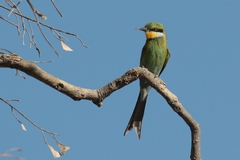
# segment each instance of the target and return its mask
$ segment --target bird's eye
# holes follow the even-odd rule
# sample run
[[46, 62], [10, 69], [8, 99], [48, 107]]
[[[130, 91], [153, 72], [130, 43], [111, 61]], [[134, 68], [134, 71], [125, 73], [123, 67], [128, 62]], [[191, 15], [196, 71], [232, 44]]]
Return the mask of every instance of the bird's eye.
[[158, 29], [154, 28], [151, 28], [150, 31], [156, 31]]
[[163, 29], [153, 28], [149, 30], [152, 31], [159, 32], [163, 33]]

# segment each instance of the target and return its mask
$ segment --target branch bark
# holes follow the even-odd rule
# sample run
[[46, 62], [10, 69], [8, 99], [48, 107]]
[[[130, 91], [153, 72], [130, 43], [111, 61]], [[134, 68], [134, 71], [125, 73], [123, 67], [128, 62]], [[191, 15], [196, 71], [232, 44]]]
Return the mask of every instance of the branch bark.
[[109, 83], [103, 87], [96, 90], [92, 90], [75, 86], [53, 76], [40, 68], [32, 62], [24, 60], [23, 58], [15, 54], [5, 54], [0, 52], [0, 67], [11, 68], [19, 70], [33, 77], [49, 86], [62, 93], [68, 96], [74, 100], [79, 101], [83, 99], [90, 100], [99, 107], [102, 106], [102, 102], [105, 98], [109, 96], [115, 91], [116, 91], [138, 79], [138, 78], [143, 79], [149, 83], [156, 91], [162, 95], [170, 106], [187, 124], [190, 128], [191, 132], [191, 147], [190, 160], [201, 160], [200, 145], [200, 126], [187, 111], [182, 105], [179, 101], [177, 97], [167, 89], [165, 83], [160, 79], [146, 69], [140, 67], [134, 68], [126, 72], [125, 74]]

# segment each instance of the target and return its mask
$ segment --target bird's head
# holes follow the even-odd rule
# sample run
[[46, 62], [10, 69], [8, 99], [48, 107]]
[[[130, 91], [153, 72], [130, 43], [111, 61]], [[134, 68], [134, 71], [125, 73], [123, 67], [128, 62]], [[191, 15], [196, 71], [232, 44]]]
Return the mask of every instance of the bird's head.
[[152, 39], [157, 38], [166, 37], [166, 35], [163, 25], [157, 22], [150, 22], [146, 24], [145, 27], [141, 28], [135, 28], [138, 30], [144, 31], [146, 35], [147, 40], [148, 39]]

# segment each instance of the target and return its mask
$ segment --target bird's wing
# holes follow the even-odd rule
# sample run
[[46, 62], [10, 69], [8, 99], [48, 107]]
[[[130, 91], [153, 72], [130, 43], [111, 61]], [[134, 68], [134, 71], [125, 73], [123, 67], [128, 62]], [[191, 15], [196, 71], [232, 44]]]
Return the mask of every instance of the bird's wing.
[[166, 58], [163, 65], [162, 70], [161, 70], [159, 75], [162, 73], [166, 66], [170, 58], [170, 52], [168, 48], [167, 47], [167, 51]]

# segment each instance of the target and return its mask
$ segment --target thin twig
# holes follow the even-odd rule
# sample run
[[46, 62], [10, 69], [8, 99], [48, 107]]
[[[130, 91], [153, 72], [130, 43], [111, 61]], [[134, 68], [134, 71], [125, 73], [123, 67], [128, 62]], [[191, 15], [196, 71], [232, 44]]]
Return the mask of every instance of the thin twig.
[[[58, 56], [59, 58], [60, 56], [54, 47], [50, 42], [46, 36], [45, 35], [42, 29], [37, 16], [36, 15], [36, 14], [40, 14], [35, 8], [30, 1], [31, 0], [27, 0], [28, 3], [32, 10], [36, 20], [37, 25], [42, 35], [47, 42], [53, 50]], [[38, 52], [39, 57], [40, 56], [40, 52]]]
[[46, 133], [52, 137], [56, 142], [58, 144], [59, 142], [57, 138], [58, 134], [48, 131], [42, 128], [37, 125], [27, 117], [21, 112], [16, 108], [9, 103], [8, 104], [9, 100], [5, 100], [1, 98], [0, 99], [1, 100], [9, 106], [11, 107], [11, 110], [13, 114], [16, 119], [21, 125], [22, 127], [23, 125], [23, 124], [18, 118], [14, 112], [14, 110], [16, 111], [24, 118], [37, 128], [41, 131], [44, 141], [47, 146], [49, 146], [49, 144], [48, 144], [46, 139], [45, 134]]
[[11, 108], [11, 111], [13, 115], [20, 124], [22, 124], [22, 123], [18, 118], [14, 112], [14, 110], [15, 109]]
[[52, 0], [50, 1], [54, 4], [53, 5], [61, 17], [63, 17], [63, 16], [58, 8], [55, 3], [54, 0]]
[[22, 77], [24, 79], [26, 79], [26, 77], [21, 74], [20, 74], [18, 70], [16, 70], [16, 74], [14, 75]]
[[51, 29], [53, 35], [60, 41], [65, 41], [63, 42], [68, 41], [68, 39], [61, 35], [55, 30]]
[[4, 48], [0, 48], [0, 50], [2, 50], [6, 51], [10, 53], [12, 53], [12, 52]]
[[0, 15], [0, 18], [10, 24], [18, 28], [18, 25], [2, 17], [2, 15]]
[[[38, 23], [41, 24], [41, 25], [50, 29], [57, 30], [55, 31], [61, 32], [65, 34], [66, 34], [76, 37], [81, 43], [85, 48], [90, 48], [86, 45], [85, 44], [77, 34], [71, 33], [66, 31], [60, 30], [62, 29], [55, 28], [44, 23], [40, 22]], [[20, 14], [16, 12], [13, 11], [13, 13], [24, 18], [36, 23], [37, 21], [22, 14]], [[3, 7], [0, 3], [0, 7], [1, 7], [9, 11], [11, 11], [10, 9], [4, 6]]]
[[21, 148], [12, 148], [10, 149], [5, 152], [0, 154], [0, 157], [4, 157], [13, 158], [19, 160], [25, 160], [25, 159], [18, 156], [17, 156], [10, 154], [10, 152], [17, 151], [21, 151]]
[[[7, 105], [11, 107], [11, 110], [15, 110], [17, 112], [24, 118], [34, 126], [43, 132], [45, 132], [49, 134], [50, 136], [56, 140], [56, 142], [58, 142], [57, 138], [55, 137], [59, 134], [51, 132], [46, 130], [42, 128], [36, 124], [26, 116], [20, 111], [12, 105], [5, 100], [1, 98], [0, 99], [0, 100], [7, 104]], [[17, 117], [13, 111], [12, 112], [14, 116], [20, 124], [22, 124], [21, 122]]]
[[38, 64], [49, 63], [53, 62], [53, 60], [50, 60], [46, 61], [30, 61], [36, 64]]
[[[11, 0], [8, 1], [11, 2], [12, 6], [10, 4], [8, 5], [12, 8], [11, 13], [13, 13], [14, 9], [15, 8], [19, 14], [22, 14], [19, 8], [18, 9], [18, 5], [21, 3], [19, 1], [18, 4], [16, 4]], [[24, 18], [22, 17], [21, 16], [22, 24], [23, 32], [22, 36], [22, 40], [23, 46], [25, 44], [24, 41], [25, 32], [27, 31], [26, 27], [25, 26]]]

